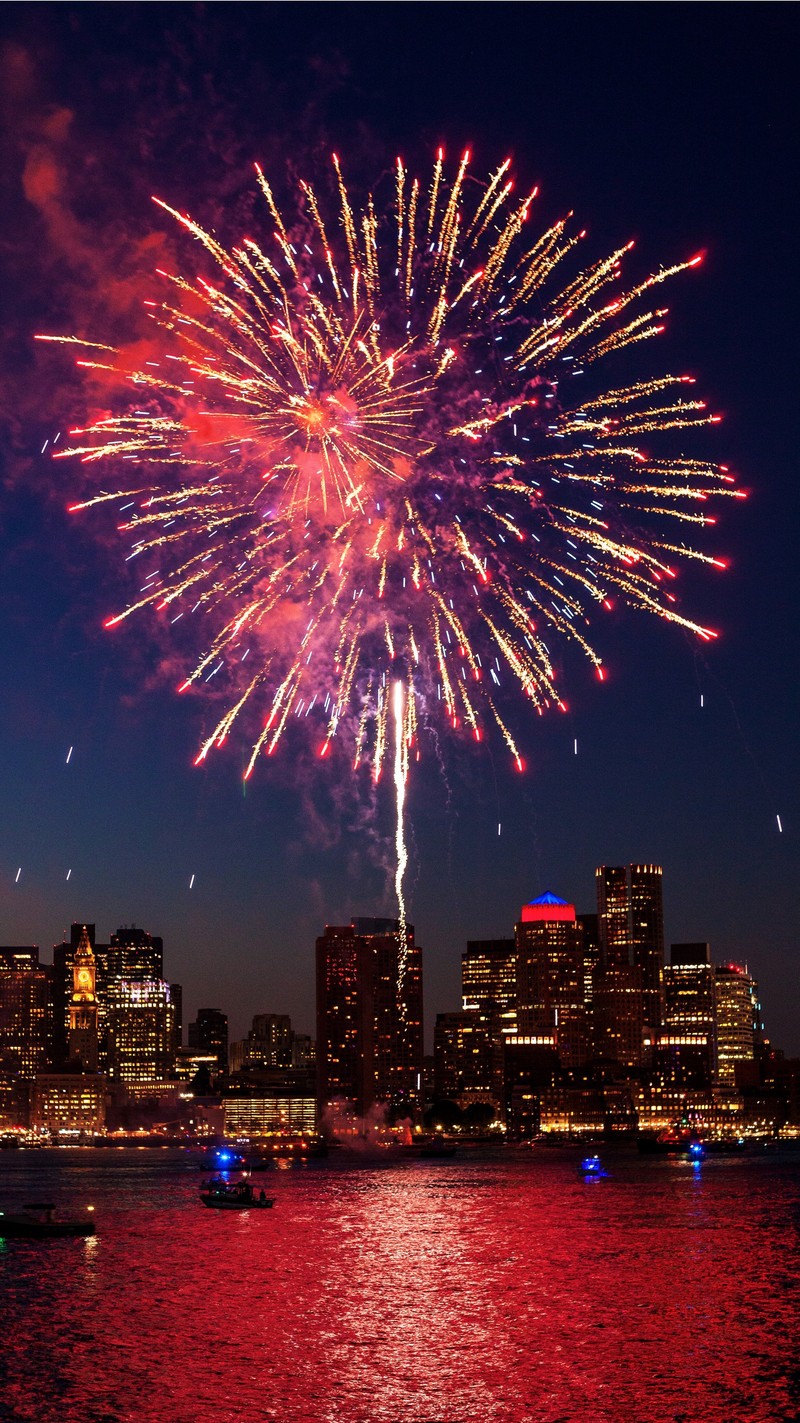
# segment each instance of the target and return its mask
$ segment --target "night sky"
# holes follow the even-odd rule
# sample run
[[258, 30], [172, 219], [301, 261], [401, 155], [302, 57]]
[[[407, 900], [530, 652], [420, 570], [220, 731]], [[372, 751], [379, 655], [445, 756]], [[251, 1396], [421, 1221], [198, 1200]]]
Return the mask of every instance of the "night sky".
[[174, 695], [170, 646], [141, 619], [107, 635], [100, 623], [127, 595], [120, 546], [105, 544], [92, 517], [68, 518], [79, 471], [39, 455], [42, 444], [82, 416], [84, 395], [69, 357], [33, 343], [34, 331], [78, 331], [99, 340], [134, 340], [155, 264], [176, 238], [149, 199], [153, 193], [234, 241], [251, 218], [253, 160], [279, 175], [294, 165], [310, 176], [334, 149], [345, 156], [352, 186], [372, 183], [401, 155], [424, 171], [440, 142], [453, 156], [468, 144], [484, 172], [511, 153], [521, 183], [540, 182], [539, 223], [573, 209], [588, 228], [587, 260], [635, 237], [635, 274], [706, 249], [705, 264], [670, 285], [668, 331], [643, 354], [643, 368], [689, 370], [724, 421], [692, 446], [732, 467], [751, 497], [721, 504], [702, 545], [732, 564], [681, 575], [681, 607], [723, 634], [711, 647], [650, 618], [620, 609], [602, 624], [597, 642], [611, 675], [602, 687], [581, 659], [563, 665], [570, 713], [531, 718], [521, 732], [527, 773], [517, 776], [497, 738], [477, 750], [450, 742], [440, 767], [431, 747], [409, 789], [411, 834], [410, 915], [425, 951], [426, 1016], [459, 1005], [459, 956], [467, 939], [511, 934], [521, 903], [548, 888], [592, 911], [595, 865], [651, 860], [664, 865], [666, 940], [709, 940], [716, 959], [745, 960], [760, 982], [768, 1035], [788, 1051], [800, 1053], [797, 974], [797, 451], [797, 139], [795, 7], [780, 5], [474, 4], [4, 5], [0, 14], [4, 105], [2, 254], [9, 297], [3, 324], [3, 471], [0, 726], [0, 942], [53, 944], [72, 920], [96, 921], [100, 939], [131, 921], [164, 936], [167, 977], [183, 983], [186, 1019], [201, 1005], [225, 1008], [238, 1037], [256, 1011], [290, 1012], [298, 1030], [313, 1030], [313, 946], [324, 923], [391, 912], [392, 802], [382, 788], [373, 806], [339, 763], [269, 762], [242, 791], [240, 744], [195, 769], [191, 760], [214, 709]]

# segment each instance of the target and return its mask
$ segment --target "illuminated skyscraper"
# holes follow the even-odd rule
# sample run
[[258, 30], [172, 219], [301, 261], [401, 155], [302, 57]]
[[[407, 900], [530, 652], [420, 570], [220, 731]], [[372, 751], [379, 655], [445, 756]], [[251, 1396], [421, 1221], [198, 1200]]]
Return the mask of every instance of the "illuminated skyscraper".
[[755, 1085], [755, 1046], [761, 1026], [757, 984], [745, 967], [731, 963], [714, 967], [716, 991], [716, 1023], [718, 1078], [720, 1087], [734, 1089], [739, 1085]]
[[630, 904], [627, 871], [625, 867], [611, 867], [603, 866], [596, 870], [598, 921], [602, 968], [630, 965]]
[[416, 1103], [422, 1071], [422, 953], [414, 938], [413, 925], [407, 925], [405, 968], [401, 975], [401, 940], [397, 919], [354, 918], [349, 926], [329, 926], [317, 943], [317, 1052], [318, 1098], [321, 1112], [337, 1096], [351, 1101], [360, 1115], [376, 1098], [394, 1106]]
[[664, 987], [665, 1001], [663, 1037], [670, 1039], [674, 1046], [686, 1048], [685, 1056], [689, 1056], [688, 1050], [693, 1046], [705, 1080], [695, 1085], [710, 1085], [716, 1080], [717, 1062], [716, 1039], [716, 1002], [715, 979], [708, 943], [671, 944], [670, 964], [664, 968]]
[[593, 977], [592, 996], [592, 1054], [595, 1058], [617, 1064], [620, 1068], [638, 1070], [642, 1068], [645, 1056], [644, 1041], [642, 974], [640, 968], [625, 964], [597, 968]]
[[643, 1011], [645, 1026], [654, 1034], [660, 1029], [663, 1019], [664, 932], [663, 927], [663, 873], [660, 865], [629, 865], [630, 901], [630, 936], [633, 964], [641, 968], [644, 994]]
[[159, 978], [131, 982], [114, 980], [108, 984], [105, 1008], [107, 1069], [110, 1080], [123, 1083], [130, 1088], [164, 1082], [172, 1077], [174, 1066], [174, 1017], [169, 985]]
[[[603, 971], [634, 967], [640, 971], [641, 1008], [634, 1008], [632, 995], [636, 992], [635, 976], [621, 975], [626, 982], [624, 990], [634, 1011], [631, 1020], [640, 1016], [643, 1024], [644, 1041], [639, 1061], [647, 1061], [653, 1043], [663, 1024], [663, 980], [664, 960], [662, 870], [659, 866], [634, 864], [625, 867], [600, 866], [596, 872], [601, 967]], [[609, 979], [609, 991], [613, 991], [613, 982]], [[627, 1027], [623, 1037], [630, 1038]]]
[[583, 936], [573, 905], [549, 892], [522, 907], [520, 922], [516, 926], [517, 965], [517, 1034], [520, 1039], [552, 1037], [562, 1066], [571, 1069], [579, 1066], [588, 1059], [588, 1040], [584, 985]]
[[40, 964], [38, 947], [0, 947], [0, 1074], [28, 1081], [48, 1066], [51, 1043], [52, 1015], [51, 990], [51, 974], [49, 968]]
[[422, 990], [422, 953], [415, 941], [413, 924], [406, 924], [405, 966], [401, 973], [401, 950], [400, 927], [397, 919], [363, 918], [353, 919], [354, 933], [367, 944], [372, 953], [374, 966], [374, 1010], [375, 1094], [377, 1099], [394, 1105], [413, 1104], [418, 1100], [421, 1081], [423, 1049]]
[[499, 1109], [503, 1099], [503, 1038], [516, 1033], [516, 990], [517, 956], [515, 939], [468, 941], [466, 953], [462, 954], [462, 1021], [460, 1033], [460, 1073], [462, 1102], [473, 1100], [491, 1100]]
[[318, 1111], [321, 1123], [325, 1112], [339, 1099], [350, 1102], [358, 1115], [363, 1115], [375, 1099], [374, 1031], [375, 1027], [374, 985], [374, 955], [366, 940], [357, 936], [352, 923], [345, 926], [328, 926], [316, 942], [317, 1086]]

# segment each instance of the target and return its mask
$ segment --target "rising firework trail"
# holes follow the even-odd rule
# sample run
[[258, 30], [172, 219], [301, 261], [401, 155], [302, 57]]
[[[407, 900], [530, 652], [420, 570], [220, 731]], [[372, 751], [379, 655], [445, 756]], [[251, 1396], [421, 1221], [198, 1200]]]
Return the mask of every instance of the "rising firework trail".
[[197, 752], [198, 764], [240, 724], [251, 737], [245, 776], [276, 749], [296, 718], [310, 719], [321, 757], [346, 736], [354, 769], [367, 763], [376, 782], [393, 754], [397, 817], [397, 899], [403, 925], [403, 809], [409, 758], [419, 756], [418, 729], [438, 716], [479, 741], [492, 726], [522, 770], [507, 689], [519, 692], [540, 713], [562, 703], [556, 668], [562, 644], [573, 644], [604, 677], [590, 624], [617, 599], [708, 639], [716, 635], [680, 612], [670, 586], [683, 559], [725, 565], [686, 540], [714, 519], [705, 512], [709, 495], [738, 495], [725, 467], [671, 449], [669, 433], [715, 422], [685, 374], [626, 381], [599, 373], [619, 352], [658, 333], [666, 313], [657, 296], [666, 280], [701, 262], [699, 255], [626, 285], [621, 270], [632, 243], [582, 268], [575, 253], [585, 235], [566, 218], [534, 233], [529, 218], [536, 191], [517, 196], [507, 160], [482, 184], [469, 176], [469, 152], [448, 178], [441, 150], [424, 184], [397, 161], [389, 201], [354, 204], [337, 158], [318, 191], [301, 181], [289, 221], [260, 167], [255, 172], [265, 207], [264, 232], [228, 249], [189, 217], [155, 200], [200, 248], [192, 277], [160, 270], [161, 291], [145, 304], [153, 325], [152, 359], [72, 336], [40, 337], [84, 348], [79, 362], [103, 388], [104, 409], [54, 454], [102, 467], [102, 485], [71, 507], [117, 506], [128, 559], [143, 570], [138, 593], [106, 622], [110, 629], [147, 609], [192, 626], [196, 656], [179, 689], [222, 688], [224, 712]]

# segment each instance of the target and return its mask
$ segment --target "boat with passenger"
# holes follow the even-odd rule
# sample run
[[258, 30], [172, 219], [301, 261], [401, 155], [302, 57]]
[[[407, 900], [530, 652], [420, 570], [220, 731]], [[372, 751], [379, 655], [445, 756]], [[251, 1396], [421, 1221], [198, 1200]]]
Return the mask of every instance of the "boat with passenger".
[[200, 1197], [203, 1204], [209, 1208], [234, 1210], [269, 1209], [275, 1205], [275, 1198], [267, 1196], [263, 1189], [259, 1191], [255, 1189], [250, 1181], [246, 1179], [233, 1182], [227, 1181], [218, 1176], [202, 1183], [200, 1190]]
[[[60, 1217], [56, 1214], [57, 1208], [54, 1203], [36, 1202], [24, 1206], [22, 1212], [9, 1214], [0, 1211], [0, 1238], [16, 1238], [47, 1239], [71, 1237], [86, 1237], [95, 1235], [95, 1223], [90, 1213], [83, 1217]], [[86, 1212], [91, 1212], [94, 1207], [88, 1207]]]

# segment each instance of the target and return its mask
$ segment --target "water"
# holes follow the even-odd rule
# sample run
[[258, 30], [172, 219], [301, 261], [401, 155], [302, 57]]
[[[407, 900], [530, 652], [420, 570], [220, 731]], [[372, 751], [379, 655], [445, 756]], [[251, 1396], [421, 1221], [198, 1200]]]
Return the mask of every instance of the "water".
[[714, 1159], [696, 1167], [618, 1149], [604, 1153], [608, 1179], [583, 1181], [576, 1170], [580, 1152], [538, 1148], [521, 1154], [466, 1153], [452, 1160], [413, 1160], [386, 1166], [318, 1162], [259, 1178], [277, 1201], [274, 1210], [249, 1215], [208, 1211], [198, 1201], [199, 1175], [179, 1152], [158, 1150], [0, 1153], [0, 1207], [9, 1210], [29, 1199], [52, 1199], [73, 1208], [94, 1204], [98, 1232], [94, 1240], [10, 1241], [0, 1249], [0, 1338], [3, 1342], [0, 1419], [20, 1423], [256, 1423], [700, 1423], [787, 1423], [800, 1417], [800, 1154]]

